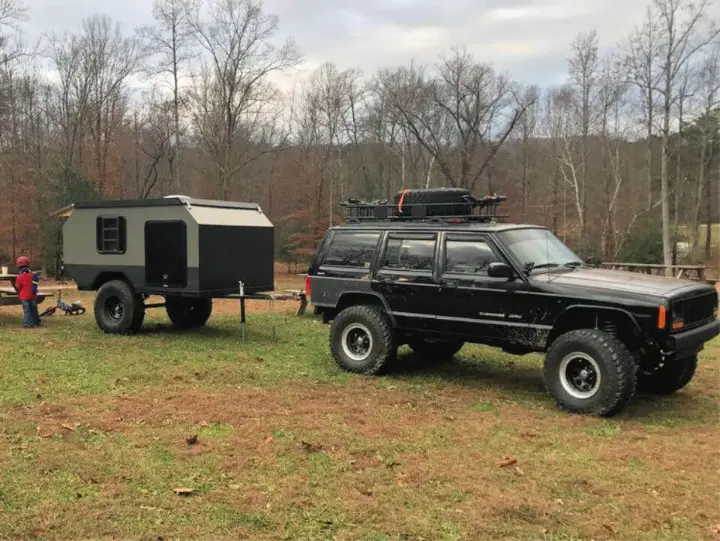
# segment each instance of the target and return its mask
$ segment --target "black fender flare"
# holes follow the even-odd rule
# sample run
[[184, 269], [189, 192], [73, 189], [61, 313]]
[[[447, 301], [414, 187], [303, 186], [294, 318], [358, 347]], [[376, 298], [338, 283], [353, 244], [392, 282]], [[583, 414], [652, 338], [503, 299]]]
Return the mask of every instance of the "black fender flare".
[[558, 317], [554, 323], [553, 327], [549, 334], [547, 344], [548, 346], [558, 335], [558, 329], [564, 321], [573, 317], [575, 313], [581, 311], [585, 312], [612, 313], [621, 316], [624, 320], [628, 320], [632, 326], [633, 334], [642, 335], [642, 329], [637, 320], [630, 312], [624, 309], [615, 307], [580, 304], [575, 304], [567, 307]]
[[365, 298], [370, 298], [377, 302], [372, 303], [375, 304], [380, 304], [387, 314], [394, 327], [396, 324], [396, 320], [385, 298], [376, 292], [372, 291], [366, 291], [356, 290], [352, 291], [344, 291], [340, 296], [335, 306], [335, 308], [338, 312], [348, 306], [360, 303], [354, 302], [345, 303], [351, 297], [356, 297], [360, 299]]

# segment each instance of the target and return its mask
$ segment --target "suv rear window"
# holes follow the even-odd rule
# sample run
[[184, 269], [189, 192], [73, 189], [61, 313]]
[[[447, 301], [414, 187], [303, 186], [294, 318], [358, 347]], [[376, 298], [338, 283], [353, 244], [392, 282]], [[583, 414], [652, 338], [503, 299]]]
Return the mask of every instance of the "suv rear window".
[[383, 264], [383, 268], [388, 269], [397, 269], [423, 271], [432, 271], [433, 267], [435, 247], [436, 243], [434, 239], [405, 239], [391, 238], [388, 241]]
[[329, 247], [322, 264], [326, 266], [369, 268], [374, 255], [380, 234], [377, 232], [336, 232], [333, 236]]

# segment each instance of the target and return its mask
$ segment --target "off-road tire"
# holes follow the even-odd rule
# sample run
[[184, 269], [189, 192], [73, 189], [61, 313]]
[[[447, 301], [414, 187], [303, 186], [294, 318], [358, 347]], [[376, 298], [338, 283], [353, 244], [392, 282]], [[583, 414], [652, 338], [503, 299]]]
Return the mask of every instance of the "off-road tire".
[[145, 308], [142, 299], [136, 295], [133, 289], [127, 282], [120, 280], [113, 280], [101, 286], [96, 297], [94, 308], [94, 313], [97, 325], [107, 334], [114, 334], [127, 335], [136, 333], [141, 327], [144, 317]]
[[[334, 319], [330, 331], [330, 347], [332, 355], [338, 365], [344, 370], [349, 372], [370, 375], [377, 375], [387, 372], [396, 358], [397, 347], [395, 333], [391, 322], [386, 313], [377, 307], [364, 305], [355, 305], [342, 310]], [[346, 331], [351, 332], [353, 329], [362, 334], [369, 332], [370, 337], [367, 356], [361, 359], [353, 359], [348, 353], [347, 348], [343, 346], [343, 340], [348, 341], [350, 335], [344, 336]]]
[[212, 312], [212, 298], [198, 298], [168, 297], [166, 300], [166, 311], [169, 318], [175, 327], [182, 329], [187, 329], [200, 327], [206, 324]]
[[416, 356], [424, 362], [432, 364], [437, 364], [451, 360], [464, 346], [464, 342], [460, 341], [438, 341], [423, 339], [413, 339], [407, 343]]
[[[635, 393], [637, 379], [637, 364], [627, 347], [616, 337], [596, 329], [582, 329], [569, 332], [560, 336], [553, 342], [546, 355], [544, 369], [544, 378], [546, 389], [561, 408], [568, 412], [608, 417], [618, 413], [625, 407]], [[564, 359], [573, 358], [572, 353], [579, 353], [593, 359], [599, 369], [600, 378], [593, 396], [583, 397], [573, 396], [567, 389], [562, 380], [561, 367]], [[572, 360], [567, 364], [565, 380], [569, 379], [567, 374]]]
[[697, 366], [698, 360], [696, 354], [692, 356], [680, 359], [669, 361], [652, 372], [642, 373], [638, 374], [638, 392], [662, 395], [666, 395], [673, 394], [687, 385], [693, 379]]

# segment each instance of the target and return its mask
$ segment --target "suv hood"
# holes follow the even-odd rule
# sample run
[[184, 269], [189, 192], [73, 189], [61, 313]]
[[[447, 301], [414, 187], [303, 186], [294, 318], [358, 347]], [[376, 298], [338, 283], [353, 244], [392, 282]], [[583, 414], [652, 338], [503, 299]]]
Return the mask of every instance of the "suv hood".
[[563, 285], [581, 288], [640, 294], [661, 297], [675, 296], [693, 289], [703, 289], [703, 284], [697, 281], [681, 280], [659, 276], [628, 272], [589, 268], [578, 268], [571, 271], [554, 273], [554, 272], [535, 277], [541, 281], [547, 280], [555, 285]]

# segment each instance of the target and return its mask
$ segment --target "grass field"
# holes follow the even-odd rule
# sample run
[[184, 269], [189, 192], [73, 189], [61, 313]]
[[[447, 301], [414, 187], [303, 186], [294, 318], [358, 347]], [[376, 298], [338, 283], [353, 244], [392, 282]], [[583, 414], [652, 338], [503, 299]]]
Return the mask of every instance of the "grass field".
[[[250, 341], [241, 342], [234, 302], [221, 307], [206, 329], [190, 333], [173, 332], [161, 311], [150, 311], [144, 332], [136, 337], [107, 337], [97, 330], [91, 313], [78, 317], [52, 316], [41, 330], [22, 331], [17, 309], [0, 309], [0, 539], [223, 539], [454, 540], [458, 539], [577, 540], [682, 540], [719, 539], [720, 509], [720, 340], [703, 351], [698, 375], [686, 389], [671, 398], [638, 397], [627, 411], [611, 421], [560, 413], [542, 389], [539, 357], [514, 358], [487, 348], [466, 347], [453, 363], [438, 368], [420, 367], [406, 351], [395, 374], [380, 378], [355, 377], [338, 371], [328, 354], [327, 327], [310, 317], [294, 318], [291, 306], [277, 305], [273, 314], [250, 307]], [[505, 468], [496, 464], [507, 456], [517, 461]], [[176, 488], [192, 489], [190, 494], [176, 494]]]

